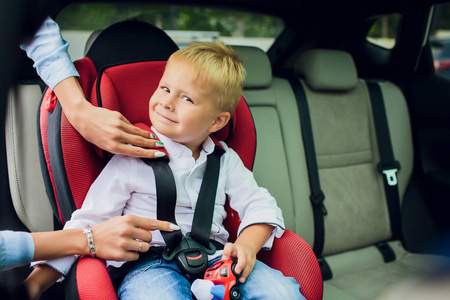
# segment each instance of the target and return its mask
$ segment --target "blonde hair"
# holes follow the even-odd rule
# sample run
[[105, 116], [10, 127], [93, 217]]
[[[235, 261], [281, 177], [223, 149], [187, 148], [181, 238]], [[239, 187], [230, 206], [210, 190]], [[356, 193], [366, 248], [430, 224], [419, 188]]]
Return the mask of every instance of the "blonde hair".
[[240, 99], [242, 94], [244, 78], [245, 78], [245, 70], [240, 59], [237, 54], [232, 48], [227, 46], [222, 41], [217, 41], [213, 43], [209, 42], [200, 42], [192, 44], [184, 48], [179, 50], [172, 54], [167, 63], [167, 67], [174, 58], [180, 58], [189, 64], [194, 67], [194, 80], [204, 80], [206, 84], [211, 84], [215, 92], [214, 99], [220, 111], [225, 111], [232, 114]]

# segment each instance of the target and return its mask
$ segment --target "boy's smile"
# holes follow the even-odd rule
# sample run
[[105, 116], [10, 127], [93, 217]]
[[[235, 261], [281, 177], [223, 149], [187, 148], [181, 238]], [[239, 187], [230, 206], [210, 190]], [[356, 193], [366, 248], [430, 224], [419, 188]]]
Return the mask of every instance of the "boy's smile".
[[215, 93], [213, 87], [204, 80], [198, 76], [191, 65], [180, 58], [172, 58], [169, 62], [157, 88], [150, 100], [149, 111], [151, 121], [156, 130], [175, 141], [185, 145], [195, 153], [209, 134], [218, 130], [221, 128], [222, 119], [220, 115], [225, 114], [218, 110], [214, 102]]

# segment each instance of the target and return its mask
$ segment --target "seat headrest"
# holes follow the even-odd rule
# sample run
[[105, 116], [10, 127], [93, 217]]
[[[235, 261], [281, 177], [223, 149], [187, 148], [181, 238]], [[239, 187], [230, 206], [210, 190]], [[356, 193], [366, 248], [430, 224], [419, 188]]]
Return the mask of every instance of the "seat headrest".
[[298, 77], [303, 77], [310, 88], [317, 91], [347, 91], [356, 87], [358, 80], [356, 68], [351, 55], [346, 52], [337, 50], [317, 49], [304, 52], [300, 55], [295, 64], [295, 72]]
[[271, 64], [267, 55], [264, 51], [259, 48], [255, 47], [247, 46], [233, 46], [233, 49], [237, 52], [243, 63], [243, 65], [246, 71], [246, 77], [244, 83], [244, 89], [250, 89], [265, 88], [270, 86], [272, 81], [272, 71]]
[[167, 60], [172, 53], [179, 49], [174, 42], [164, 31], [148, 23], [137, 21], [124, 21], [113, 25], [102, 31], [92, 44], [86, 55], [91, 59], [98, 70], [103, 66], [107, 66], [127, 62], [165, 60]]
[[93, 31], [87, 40], [85, 46], [84, 54], [86, 57], [86, 55], [90, 49], [93, 43], [97, 38], [103, 30], [96, 30], [94, 31]]

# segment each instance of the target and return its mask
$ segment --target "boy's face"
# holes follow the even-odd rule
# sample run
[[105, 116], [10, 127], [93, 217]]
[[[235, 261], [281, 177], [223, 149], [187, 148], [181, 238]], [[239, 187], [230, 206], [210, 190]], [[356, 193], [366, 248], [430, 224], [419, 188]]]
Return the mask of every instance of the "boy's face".
[[214, 132], [225, 126], [229, 119], [229, 113], [218, 111], [214, 102], [214, 90], [202, 80], [193, 80], [193, 70], [190, 65], [179, 58], [172, 58], [165, 71], [156, 90], [150, 100], [149, 109], [149, 113], [151, 121], [156, 130], [175, 141], [183, 144], [187, 146], [198, 147], [206, 138], [212, 132]]

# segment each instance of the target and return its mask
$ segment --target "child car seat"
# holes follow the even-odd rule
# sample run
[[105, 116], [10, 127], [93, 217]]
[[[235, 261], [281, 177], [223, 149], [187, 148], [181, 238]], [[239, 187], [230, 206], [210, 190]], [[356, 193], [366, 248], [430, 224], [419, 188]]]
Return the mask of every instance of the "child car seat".
[[[126, 21], [112, 26], [102, 32], [94, 42], [85, 58], [74, 63], [80, 74], [79, 82], [87, 98], [93, 105], [119, 111], [132, 123], [151, 126], [148, 114], [148, 100], [156, 88], [170, 54], [179, 49], [163, 31], [145, 23], [134, 21]], [[70, 217], [73, 211], [81, 207], [87, 191], [106, 163], [110, 155], [92, 145], [82, 138], [70, 124], [62, 111], [52, 90], [48, 88], [44, 94], [39, 112], [40, 132], [40, 153], [42, 170], [47, 191], [56, 218], [62, 226]], [[282, 238], [276, 240], [271, 251], [261, 251], [260, 258], [271, 266], [282, 271], [285, 275], [294, 277], [300, 284], [303, 295], [308, 299], [322, 299], [322, 280], [319, 268], [313, 252], [307, 243], [293, 232], [287, 230]], [[82, 256], [73, 268], [67, 279], [66, 297], [80, 299], [116, 299], [116, 295], [104, 263], [100, 260]], [[229, 124], [214, 136], [218, 139], [223, 140], [238, 153], [248, 169], [252, 168], [256, 146], [255, 130], [251, 115], [244, 98], [242, 98]], [[226, 226], [230, 234], [230, 242], [235, 239], [239, 221], [237, 214], [228, 207], [227, 212]]]

